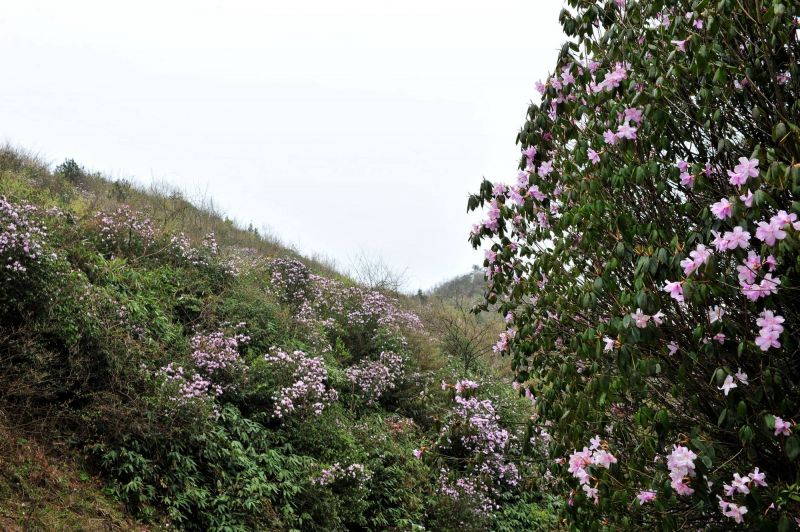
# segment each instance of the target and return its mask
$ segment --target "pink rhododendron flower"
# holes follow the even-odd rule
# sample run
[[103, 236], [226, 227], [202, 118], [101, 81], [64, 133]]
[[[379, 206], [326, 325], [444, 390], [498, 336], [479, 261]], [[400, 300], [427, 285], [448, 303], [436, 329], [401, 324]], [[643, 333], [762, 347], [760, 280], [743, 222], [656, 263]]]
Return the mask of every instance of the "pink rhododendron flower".
[[636, 326], [639, 328], [645, 328], [650, 318], [650, 316], [643, 313], [640, 308], [637, 308], [636, 312], [631, 314], [632, 317], [635, 321]]
[[762, 351], [766, 351], [772, 347], [777, 348], [781, 346], [779, 338], [784, 329], [782, 324], [785, 320], [782, 316], [776, 315], [770, 310], [764, 310], [756, 321], [756, 323], [760, 328], [759, 335], [754, 342]]
[[746, 284], [753, 284], [756, 279], [756, 273], [761, 267], [761, 261], [760, 256], [753, 251], [750, 251], [747, 258], [744, 260], [742, 265], [737, 266], [738, 278], [740, 285], [744, 286]]
[[717, 305], [712, 308], [708, 311], [709, 322], [713, 324], [718, 321], [724, 316], [725, 312], [722, 308]]
[[656, 497], [656, 493], [652, 491], [640, 491], [636, 496], [639, 501], [640, 505], [653, 501]]
[[539, 176], [543, 177], [547, 177], [551, 172], [553, 168], [553, 164], [552, 161], [545, 161], [541, 163], [541, 164], [537, 172]]
[[748, 511], [747, 507], [743, 505], [740, 506], [732, 503], [728, 503], [727, 508], [723, 513], [725, 516], [733, 518], [737, 524], [743, 523], [743, 517]]
[[686, 51], [685, 47], [688, 40], [689, 39], [686, 39], [682, 40], [672, 40], [671, 43], [676, 45], [677, 49], [682, 52]]
[[733, 230], [725, 233], [723, 238], [725, 242], [726, 249], [730, 250], [734, 250], [738, 247], [742, 249], [747, 249], [749, 246], [750, 233], [746, 231], [740, 226], [736, 226]]
[[709, 260], [711, 253], [703, 244], [698, 244], [695, 250], [690, 253], [690, 257], [684, 259], [679, 263], [684, 270], [685, 275], [690, 275]]
[[629, 140], [633, 140], [637, 138], [637, 128], [631, 126], [627, 123], [623, 123], [623, 124], [619, 126], [616, 135], [617, 138], [624, 138]]
[[786, 233], [782, 228], [780, 222], [774, 218], [769, 223], [762, 221], [758, 223], [755, 236], [760, 240], [771, 246], [775, 245], [776, 241], [784, 239], [786, 237]]
[[722, 386], [717, 388], [722, 390], [725, 396], [728, 396], [730, 390], [737, 387], [737, 385], [734, 381], [733, 377], [729, 374], [725, 379], [725, 380]]
[[677, 352], [679, 348], [676, 342], [672, 341], [667, 344], [667, 347], [670, 355], [674, 355]]
[[669, 294], [672, 298], [679, 302], [684, 302], [682, 282], [678, 281], [674, 282], [665, 281], [665, 286], [661, 289]]
[[744, 385], [748, 385], [749, 384], [748, 380], [748, 376], [746, 373], [742, 372], [741, 368], [738, 368], [737, 372], [735, 374], [736, 379]]
[[715, 248], [716, 251], [724, 251], [728, 249], [728, 242], [725, 237], [715, 230], [710, 230], [714, 238], [710, 244]]
[[760, 162], [756, 159], [748, 159], [745, 157], [740, 157], [738, 166], [737, 164], [733, 171], [728, 170], [729, 182], [733, 185], [738, 187], [745, 184], [749, 177], [757, 177], [759, 173], [758, 166]]
[[606, 144], [613, 145], [617, 142], [617, 137], [615, 133], [609, 129], [610, 130], [606, 130], [603, 134], [603, 137]]
[[642, 110], [637, 108], [626, 108], [624, 112], [624, 119], [627, 121], [632, 121], [638, 124], [640, 124], [642, 120]]
[[600, 158], [597, 152], [591, 148], [588, 148], [587, 153], [587, 155], [589, 159], [592, 163], [596, 165], [600, 162]]
[[760, 472], [757, 466], [749, 476], [752, 482], [757, 486], [761, 487], [768, 486], [765, 480], [766, 474]]
[[753, 203], [754, 196], [752, 192], [748, 189], [746, 193], [738, 197], [743, 202], [746, 207], [751, 208]]
[[680, 184], [690, 189], [694, 187], [695, 181], [695, 176], [686, 171], [682, 171], [680, 175]]
[[524, 150], [523, 153], [528, 161], [529, 165], [532, 162], [535, 157], [537, 153], [537, 150], [535, 146], [530, 146]]
[[611, 351], [614, 349], [615, 345], [615, 340], [607, 336], [603, 337], [604, 344], [604, 351]]
[[781, 435], [786, 436], [791, 436], [791, 431], [792, 423], [788, 422], [777, 416], [774, 416], [774, 436], [777, 436]]
[[594, 464], [604, 468], [609, 469], [611, 465], [617, 463], [617, 458], [610, 453], [604, 450], [597, 450], [594, 454], [592, 459]]
[[732, 206], [726, 197], [711, 205], [711, 211], [714, 216], [721, 220], [724, 220], [732, 215]]
[[771, 222], [780, 227], [784, 229], [786, 225], [791, 225], [792, 223], [797, 221], [797, 214], [793, 213], [789, 214], [784, 210], [780, 210], [776, 215], [772, 217]]
[[685, 477], [694, 476], [694, 469], [695, 471], [694, 461], [697, 457], [696, 454], [684, 446], [674, 445], [672, 453], [667, 457], [667, 466], [670, 470], [671, 486], [679, 495], [691, 495], [694, 491], [685, 481]]

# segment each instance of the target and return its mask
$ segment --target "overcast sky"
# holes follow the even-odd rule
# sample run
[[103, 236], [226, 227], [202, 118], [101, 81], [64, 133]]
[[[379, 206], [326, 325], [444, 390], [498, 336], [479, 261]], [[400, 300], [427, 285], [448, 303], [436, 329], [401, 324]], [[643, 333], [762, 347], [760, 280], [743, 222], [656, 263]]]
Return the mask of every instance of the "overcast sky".
[[466, 241], [473, 218], [465, 213], [468, 193], [476, 191], [482, 178], [514, 180], [519, 152], [514, 140], [530, 101], [537, 99], [533, 83], [549, 74], [563, 39], [558, 21], [562, 0], [406, 0], [160, 1], [115, 2], [110, 1], [5, 1], [0, 14], [0, 49], [4, 71], [0, 87], [0, 138], [57, 163], [70, 156], [89, 169], [144, 183], [163, 180], [190, 193], [206, 192], [229, 216], [242, 223], [267, 228], [303, 253], [327, 256], [345, 270], [360, 253], [380, 258], [396, 270], [408, 270], [408, 290], [424, 289], [468, 270], [483, 259]]

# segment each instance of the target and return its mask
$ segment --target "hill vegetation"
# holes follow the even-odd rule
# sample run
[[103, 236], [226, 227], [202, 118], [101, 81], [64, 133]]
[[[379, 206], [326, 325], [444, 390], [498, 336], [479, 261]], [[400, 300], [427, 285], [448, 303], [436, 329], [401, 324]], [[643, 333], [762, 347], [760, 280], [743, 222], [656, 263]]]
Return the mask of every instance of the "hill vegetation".
[[[143, 189], [87, 173], [71, 160], [53, 169], [9, 147], [0, 152], [0, 358], [0, 378], [2, 511], [6, 526], [29, 529], [172, 528], [191, 530], [514, 530], [553, 526], [552, 514], [534, 488], [539, 481], [528, 473], [533, 455], [529, 425], [533, 404], [486, 364], [486, 346], [494, 334], [471, 338], [464, 349], [453, 350], [475, 319], [433, 297], [423, 306], [418, 299], [363, 287], [319, 263], [306, 260], [252, 230], [240, 228], [208, 207], [197, 207], [176, 192]], [[460, 316], [441, 342], [435, 324]]]

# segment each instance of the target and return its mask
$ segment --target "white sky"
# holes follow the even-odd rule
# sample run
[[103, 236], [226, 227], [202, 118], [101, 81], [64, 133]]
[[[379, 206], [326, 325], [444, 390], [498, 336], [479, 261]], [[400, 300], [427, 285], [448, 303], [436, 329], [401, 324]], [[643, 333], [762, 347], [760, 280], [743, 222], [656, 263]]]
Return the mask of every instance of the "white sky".
[[467, 194], [476, 191], [482, 178], [514, 180], [519, 151], [514, 142], [530, 101], [538, 97], [533, 87], [553, 66], [563, 37], [557, 20], [562, 0], [401, 0], [172, 1], [6, 1], [0, 10], [0, 53], [3, 75], [0, 85], [0, 138], [57, 164], [69, 156], [89, 169], [141, 182], [166, 181], [192, 194], [203, 191], [233, 219], [269, 229], [305, 254], [322, 254], [346, 269], [358, 253], [379, 257], [397, 271], [407, 269], [409, 290], [423, 289], [468, 270], [483, 259], [466, 241], [473, 218], [466, 214]]

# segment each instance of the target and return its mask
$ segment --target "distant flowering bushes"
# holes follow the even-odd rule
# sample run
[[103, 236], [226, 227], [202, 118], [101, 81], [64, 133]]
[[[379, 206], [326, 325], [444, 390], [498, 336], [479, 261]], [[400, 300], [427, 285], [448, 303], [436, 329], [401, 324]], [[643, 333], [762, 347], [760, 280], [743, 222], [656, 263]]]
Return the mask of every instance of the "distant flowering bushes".
[[271, 274], [271, 284], [273, 289], [281, 301], [285, 303], [300, 304], [307, 301], [309, 285], [311, 274], [310, 270], [301, 262], [297, 260], [284, 258], [275, 258], [269, 263], [269, 267]]
[[[221, 330], [208, 334], [196, 334], [191, 339], [191, 346], [193, 350], [191, 356], [195, 366], [209, 375], [243, 365], [239, 353], [239, 347], [248, 343], [250, 339], [247, 335], [239, 334], [232, 336], [226, 336]], [[241, 328], [245, 324], [240, 324]]]
[[204, 237], [201, 246], [195, 246], [187, 235], [181, 232], [170, 237], [170, 250], [174, 256], [195, 266], [203, 266], [207, 267], [211, 264], [211, 260], [219, 254], [219, 248], [214, 233], [209, 233]]
[[43, 245], [48, 235], [45, 227], [33, 216], [38, 213], [37, 207], [30, 205], [16, 205], [0, 195], [0, 266], [3, 270], [2, 276], [5, 277], [10, 274], [24, 274], [31, 265], [38, 264], [49, 259], [53, 256], [46, 253]]
[[[797, 5], [788, 3], [584, 1], [570, 0], [560, 19], [571, 43], [562, 47], [554, 74], [538, 86], [543, 101], [528, 108], [528, 119], [518, 137], [521, 147], [520, 168], [510, 185], [485, 181], [469, 201], [469, 209], [483, 208], [486, 216], [469, 234], [474, 246], [485, 246], [486, 304], [511, 317], [494, 350], [512, 356], [518, 380], [536, 382], [539, 415], [552, 423], [552, 454], [560, 457], [583, 447], [597, 424], [612, 429], [616, 463], [593, 481], [595, 448], [576, 452], [575, 459], [586, 466], [573, 468], [587, 497], [573, 499], [566, 512], [578, 529], [602, 522], [613, 528], [643, 527], [655, 523], [670, 529], [689, 522], [711, 528], [740, 523], [752, 528], [789, 528], [799, 516], [800, 439], [791, 431], [800, 412], [800, 371], [797, 364], [800, 315], [797, 310], [800, 191], [800, 83]], [[746, 471], [769, 477], [769, 485], [761, 485]], [[722, 487], [733, 477], [742, 490]], [[656, 460], [667, 454], [667, 468]]]
[[[243, 334], [227, 335], [222, 330], [210, 333], [197, 333], [190, 340], [192, 352], [190, 357], [192, 364], [182, 365], [175, 362], [171, 362], [157, 371], [156, 376], [167, 389], [171, 400], [181, 406], [190, 404], [195, 400], [211, 404], [229, 388], [235, 385], [234, 373], [246, 372], [247, 367], [240, 357], [239, 348], [249, 342], [249, 337]], [[245, 324], [239, 324], [236, 328], [242, 328]]]
[[328, 374], [322, 357], [310, 357], [302, 351], [296, 350], [290, 353], [279, 349], [274, 349], [271, 353], [265, 354], [264, 359], [276, 371], [284, 375], [284, 381], [292, 383], [278, 390], [273, 396], [273, 417], [282, 418], [292, 414], [319, 416], [328, 405], [337, 400], [338, 396], [337, 391], [328, 385]]
[[322, 486], [327, 486], [339, 482], [355, 482], [362, 486], [370, 481], [372, 474], [363, 464], [357, 463], [353, 463], [345, 467], [336, 462], [330, 468], [324, 468], [318, 477], [312, 479], [312, 483]]
[[421, 330], [424, 326], [416, 314], [402, 309], [395, 299], [380, 292], [314, 274], [301, 262], [293, 259], [278, 258], [271, 261], [270, 266], [272, 290], [282, 302], [290, 304], [296, 308], [297, 322], [308, 329], [308, 335], [314, 338], [316, 346], [324, 350], [331, 350], [336, 337], [354, 341], [350, 347], [356, 350], [355, 355], [359, 358], [370, 354], [375, 339], [384, 331], [402, 339], [402, 329]]
[[403, 374], [404, 366], [404, 361], [401, 355], [391, 352], [382, 352], [377, 361], [364, 360], [357, 365], [346, 369], [345, 374], [348, 379], [365, 398], [368, 404], [374, 404], [387, 392], [395, 388]]
[[110, 213], [98, 213], [95, 218], [101, 243], [106, 251], [110, 253], [122, 252], [135, 255], [142, 253], [154, 244], [157, 235], [153, 222], [141, 212], [127, 206], [123, 206]]

